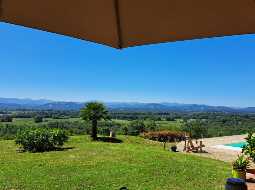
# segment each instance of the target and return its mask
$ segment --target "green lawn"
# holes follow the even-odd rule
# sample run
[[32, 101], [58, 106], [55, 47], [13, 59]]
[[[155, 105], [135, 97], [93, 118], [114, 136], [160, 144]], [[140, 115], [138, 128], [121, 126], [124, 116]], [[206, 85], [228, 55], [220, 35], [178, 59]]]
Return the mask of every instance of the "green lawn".
[[73, 149], [59, 152], [39, 153], [20, 153], [16, 152], [17, 148], [13, 141], [0, 141], [0, 189], [28, 189], [32, 190], [39, 189], [59, 189], [63, 190], [76, 189], [83, 189], [90, 190], [94, 189], [101, 190], [117, 190], [124, 185], [131, 190], [216, 190], [223, 189], [224, 180], [230, 175], [231, 168], [229, 164], [222, 162], [179, 153], [172, 153], [163, 150], [162, 146], [156, 143], [152, 143], [143, 139], [134, 137], [120, 137], [125, 142], [121, 144], [112, 144], [100, 142], [90, 142], [88, 137], [81, 136], [77, 136], [71, 138], [65, 147], [73, 147]]

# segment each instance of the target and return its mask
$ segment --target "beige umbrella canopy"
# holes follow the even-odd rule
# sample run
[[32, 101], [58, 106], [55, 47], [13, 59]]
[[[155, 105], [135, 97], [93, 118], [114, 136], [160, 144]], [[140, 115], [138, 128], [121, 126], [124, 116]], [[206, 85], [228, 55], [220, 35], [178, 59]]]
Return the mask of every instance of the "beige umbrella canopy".
[[124, 48], [132, 46], [155, 43], [201, 38], [230, 35], [255, 33], [255, 0], [0, 0], [1, 4], [0, 15], [0, 20], [6, 22], [66, 35], [86, 40], [104, 44], [117, 48]]

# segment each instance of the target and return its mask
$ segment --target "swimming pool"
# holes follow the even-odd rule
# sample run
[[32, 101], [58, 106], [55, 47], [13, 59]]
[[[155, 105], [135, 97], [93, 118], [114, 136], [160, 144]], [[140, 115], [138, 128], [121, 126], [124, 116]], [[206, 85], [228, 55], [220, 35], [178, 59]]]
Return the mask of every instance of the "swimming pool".
[[247, 142], [237, 142], [239, 143], [235, 143], [220, 145], [212, 146], [215, 148], [228, 150], [232, 150], [240, 152], [242, 151], [242, 147], [247, 144], [245, 143]]
[[224, 146], [227, 146], [237, 148], [244, 148], [242, 147], [246, 145], [246, 142], [240, 142], [238, 143], [227, 144]]

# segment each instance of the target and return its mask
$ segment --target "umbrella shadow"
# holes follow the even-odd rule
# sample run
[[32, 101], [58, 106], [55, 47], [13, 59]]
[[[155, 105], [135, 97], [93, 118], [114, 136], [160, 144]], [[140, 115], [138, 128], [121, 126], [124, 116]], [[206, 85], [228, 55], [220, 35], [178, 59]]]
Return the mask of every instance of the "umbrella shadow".
[[99, 137], [98, 136], [97, 141], [101, 142], [114, 143], [118, 144], [119, 143], [123, 143], [123, 141], [119, 139], [111, 137]]
[[51, 150], [41, 151], [27, 151], [23, 149], [20, 148], [16, 150], [18, 153], [23, 153], [27, 152], [32, 153], [42, 153], [51, 152], [55, 152], [66, 151], [74, 149], [76, 147], [55, 147], [55, 148]]

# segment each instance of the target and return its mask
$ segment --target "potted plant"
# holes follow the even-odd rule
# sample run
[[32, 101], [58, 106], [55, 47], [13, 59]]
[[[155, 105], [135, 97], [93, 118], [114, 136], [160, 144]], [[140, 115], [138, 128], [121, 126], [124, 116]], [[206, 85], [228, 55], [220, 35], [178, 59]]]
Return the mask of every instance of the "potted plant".
[[[244, 146], [243, 147], [242, 151], [254, 164], [255, 162], [255, 137], [251, 131], [248, 135], [248, 137], [246, 139], [247, 144]], [[246, 170], [248, 171], [246, 172], [250, 173], [255, 174], [255, 169], [250, 168]]]
[[246, 156], [242, 154], [243, 155], [239, 155], [237, 159], [233, 162], [233, 166], [232, 175], [234, 178], [239, 178], [245, 180], [246, 180], [246, 174], [247, 166], [248, 168], [250, 161], [249, 163], [249, 159]]
[[177, 152], [177, 145], [173, 145], [170, 147], [172, 152]]

